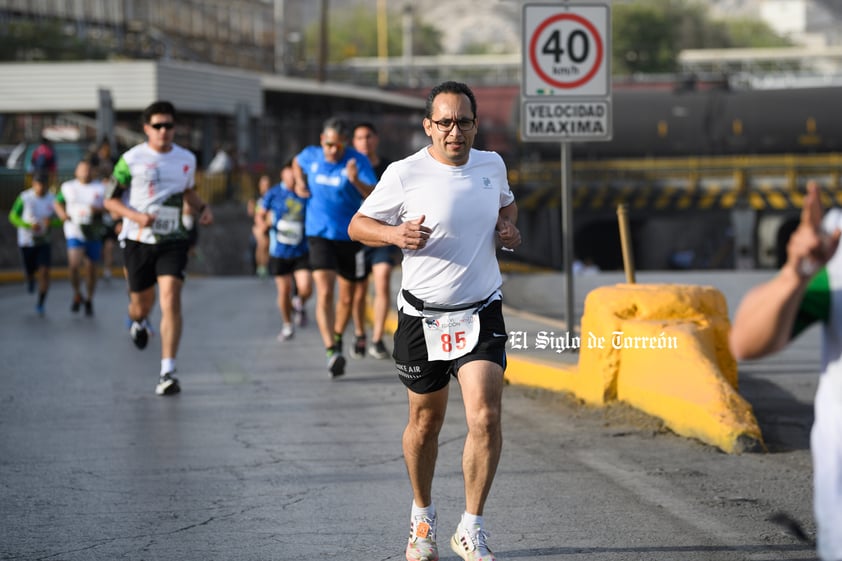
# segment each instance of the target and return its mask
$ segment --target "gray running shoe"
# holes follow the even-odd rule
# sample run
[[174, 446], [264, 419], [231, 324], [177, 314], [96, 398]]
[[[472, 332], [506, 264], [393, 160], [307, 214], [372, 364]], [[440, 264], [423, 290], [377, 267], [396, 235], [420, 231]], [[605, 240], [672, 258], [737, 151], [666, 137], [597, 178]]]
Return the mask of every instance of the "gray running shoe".
[[368, 353], [371, 357], [382, 360], [390, 357], [389, 353], [382, 340], [371, 343], [373, 344], [368, 347]]

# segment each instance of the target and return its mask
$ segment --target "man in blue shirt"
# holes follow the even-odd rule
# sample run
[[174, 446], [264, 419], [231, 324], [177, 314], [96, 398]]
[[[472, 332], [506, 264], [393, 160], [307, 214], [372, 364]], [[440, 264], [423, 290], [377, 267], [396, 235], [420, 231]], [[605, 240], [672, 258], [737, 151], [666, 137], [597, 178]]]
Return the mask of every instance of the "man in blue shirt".
[[[347, 146], [350, 128], [341, 119], [331, 118], [324, 123], [320, 139], [320, 145], [308, 146], [294, 158], [295, 190], [298, 195], [307, 199], [305, 229], [310, 251], [310, 263], [317, 294], [316, 305], [316, 318], [326, 350], [328, 370], [333, 378], [343, 375], [346, 361], [342, 353], [342, 335], [349, 321], [355, 284], [365, 277], [363, 245], [350, 239], [347, 230], [351, 219], [359, 208], [363, 200], [373, 189], [377, 179], [368, 159], [362, 154]], [[339, 289], [337, 303], [334, 310], [334, 289], [338, 282]]]

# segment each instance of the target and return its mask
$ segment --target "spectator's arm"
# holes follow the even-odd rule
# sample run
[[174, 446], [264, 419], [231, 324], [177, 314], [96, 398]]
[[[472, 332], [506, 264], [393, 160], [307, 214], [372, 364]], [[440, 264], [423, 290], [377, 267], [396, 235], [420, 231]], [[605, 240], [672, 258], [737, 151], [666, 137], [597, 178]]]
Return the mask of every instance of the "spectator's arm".
[[774, 278], [750, 290], [737, 309], [729, 336], [729, 344], [732, 352], [737, 359], [750, 359], [762, 357], [783, 349], [791, 338], [801, 303], [810, 280], [820, 267], [824, 266], [836, 250], [840, 234], [838, 230], [831, 236], [822, 235], [820, 228], [822, 213], [817, 184], [811, 183], [804, 201], [800, 224], [787, 243], [787, 261]]

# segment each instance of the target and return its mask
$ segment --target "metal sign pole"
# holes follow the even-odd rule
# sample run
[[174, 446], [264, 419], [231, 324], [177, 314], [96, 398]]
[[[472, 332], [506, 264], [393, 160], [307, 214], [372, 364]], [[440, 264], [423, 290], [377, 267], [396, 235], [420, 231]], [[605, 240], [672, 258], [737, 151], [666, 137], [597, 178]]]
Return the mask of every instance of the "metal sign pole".
[[541, 3], [523, 5], [521, 112], [521, 139], [526, 142], [561, 142], [561, 245], [565, 276], [566, 320], [569, 332], [576, 327], [573, 284], [574, 242], [572, 195], [572, 142], [608, 141], [612, 137], [610, 14], [610, 0], [571, 2], [567, 0], [562, 4], [552, 4], [545, 1]]
[[574, 258], [572, 198], [572, 177], [571, 146], [569, 142], [561, 142], [561, 197], [562, 229], [562, 241], [565, 277], [566, 319], [568, 332], [573, 332], [575, 325], [574, 316], [573, 265]]

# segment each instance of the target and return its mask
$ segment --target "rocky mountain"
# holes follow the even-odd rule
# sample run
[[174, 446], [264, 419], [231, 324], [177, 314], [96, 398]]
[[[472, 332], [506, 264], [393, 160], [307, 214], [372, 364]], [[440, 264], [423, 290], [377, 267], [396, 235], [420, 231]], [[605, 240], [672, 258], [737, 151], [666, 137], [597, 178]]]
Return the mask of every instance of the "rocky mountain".
[[[543, 3], [535, 0], [452, 0], [445, 2], [438, 0], [386, 0], [390, 14], [400, 14], [405, 7], [411, 7], [425, 23], [432, 25], [441, 31], [443, 38], [442, 43], [445, 53], [453, 54], [465, 53], [471, 46], [479, 46], [484, 53], [519, 53], [522, 40], [521, 18], [523, 5], [529, 3]], [[724, 17], [737, 15], [743, 17], [758, 17], [761, 5], [765, 0], [709, 0], [708, 4], [713, 17]], [[305, 26], [318, 18], [319, 2], [311, 0], [285, 0], [296, 5], [294, 9], [299, 10]], [[372, 17], [376, 17], [377, 0], [326, 0], [330, 10], [358, 7], [371, 7]], [[614, 5], [635, 0], [603, 0]], [[839, 0], [829, 2], [842, 4]]]
[[[405, 1], [387, 0], [387, 7], [390, 14], [400, 14], [405, 7], [411, 7], [422, 21], [435, 27], [441, 31], [443, 38], [442, 44], [446, 53], [453, 54], [462, 53], [473, 44], [481, 46], [489, 53], [511, 53], [518, 52], [520, 48], [520, 23], [522, 6], [528, 0], [452, 0], [448, 2], [437, 0], [421, 0]], [[286, 0], [295, 3], [294, 9], [299, 10], [303, 28], [319, 18], [319, 3], [311, 0]], [[328, 0], [328, 5], [330, 10], [360, 7], [371, 7], [372, 17], [376, 17], [377, 0]]]

